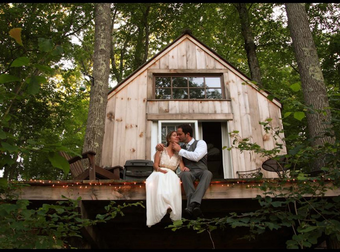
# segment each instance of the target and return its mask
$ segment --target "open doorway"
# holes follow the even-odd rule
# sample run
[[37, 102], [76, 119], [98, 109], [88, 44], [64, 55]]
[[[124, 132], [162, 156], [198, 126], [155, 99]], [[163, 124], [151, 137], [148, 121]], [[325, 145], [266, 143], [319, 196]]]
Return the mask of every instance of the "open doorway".
[[223, 179], [224, 177], [223, 171], [222, 154], [222, 144], [221, 123], [219, 122], [202, 122], [203, 138], [204, 141], [206, 141], [208, 148], [208, 168], [213, 174], [213, 179]]

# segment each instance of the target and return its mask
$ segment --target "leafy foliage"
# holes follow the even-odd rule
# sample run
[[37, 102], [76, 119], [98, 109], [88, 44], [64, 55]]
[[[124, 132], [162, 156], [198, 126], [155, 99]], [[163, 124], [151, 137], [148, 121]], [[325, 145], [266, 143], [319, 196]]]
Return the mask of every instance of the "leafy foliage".
[[116, 202], [111, 201], [109, 205], [105, 207], [105, 214], [98, 214], [94, 220], [82, 218], [79, 208], [80, 198], [74, 200], [66, 198], [62, 201], [58, 201], [54, 204], [44, 204], [38, 208], [30, 207], [30, 202], [27, 200], [16, 200], [16, 196], [13, 194], [14, 190], [28, 185], [20, 184], [21, 185], [1, 183], [0, 189], [0, 193], [6, 195], [0, 202], [0, 249], [53, 249], [76, 248], [81, 248], [79, 242], [75, 242], [75, 238], [83, 239], [80, 231], [82, 228], [95, 225], [98, 223], [104, 223], [114, 218], [119, 215], [124, 217], [123, 209], [128, 207], [137, 206], [144, 207], [141, 202], [131, 203], [116, 206]]
[[[67, 163], [57, 155], [60, 150], [75, 154], [80, 154], [84, 136], [90, 87], [92, 83], [92, 63], [94, 32], [93, 3], [1, 3], [0, 20], [1, 48], [0, 55], [0, 168], [4, 169], [4, 178], [0, 183], [8, 179], [59, 179], [69, 177]], [[306, 3], [311, 29], [318, 52], [332, 110], [333, 131], [327, 133], [335, 136], [336, 141], [334, 145], [327, 144], [321, 148], [312, 148], [307, 132], [306, 113], [314, 111], [304, 105], [300, 79], [288, 29], [283, 5], [278, 3], [248, 3], [248, 9], [255, 40], [264, 88], [283, 103], [283, 123], [291, 175], [298, 181], [288, 189], [284, 186], [284, 180], [273, 184], [262, 183], [261, 189], [273, 197], [256, 198], [263, 207], [260, 212], [236, 213], [222, 219], [174, 223], [174, 229], [186, 226], [199, 231], [212, 231], [225, 225], [235, 227], [249, 227], [252, 231], [251, 238], [265, 231], [290, 226], [296, 232], [286, 246], [290, 248], [312, 247], [321, 233], [339, 238], [339, 233], [335, 226], [338, 222], [338, 198], [333, 198], [333, 202], [323, 197], [307, 198], [302, 195], [313, 193], [318, 188], [322, 194], [327, 185], [322, 183], [329, 178], [333, 183], [338, 182], [340, 125], [339, 66], [339, 46], [340, 41], [338, 17], [339, 3]], [[118, 83], [180, 35], [186, 29], [191, 30], [192, 34], [245, 74], [250, 75], [236, 11], [232, 3], [113, 3], [112, 8], [114, 15], [112, 36], [111, 75], [112, 82]], [[14, 204], [5, 205], [2, 210], [19, 217], [17, 225], [24, 224], [20, 211], [28, 216], [26, 224], [21, 226], [22, 233], [38, 212], [29, 211], [28, 202], [18, 202]], [[281, 148], [279, 144], [271, 151], [266, 151], [256, 144], [244, 139], [233, 144], [243, 151], [251, 151], [271, 157], [275, 156]], [[312, 178], [308, 168], [318, 155], [325, 155], [326, 165], [317, 177]], [[41, 238], [41, 242], [32, 243], [32, 247], [38, 247], [42, 244], [61, 248], [63, 243]], [[63, 211], [68, 205], [59, 206], [47, 206], [41, 210], [43, 216], [47, 216], [48, 211]], [[266, 129], [277, 133], [277, 129], [270, 129], [270, 120], [261, 123]], [[79, 92], [79, 84], [85, 84], [86, 92]], [[28, 232], [25, 237], [34, 239], [33, 233]], [[65, 226], [63, 233], [69, 232]], [[101, 216], [104, 220], [110, 216]]]
[[[55, 65], [61, 60], [70, 43], [69, 38], [65, 35], [71, 30], [62, 30], [71, 25], [70, 21], [75, 18], [78, 8], [78, 16], [83, 13], [78, 5], [67, 5], [61, 6], [54, 3], [48, 6], [41, 4], [17, 4], [2, 4], [2, 13], [0, 25], [7, 28], [2, 30], [4, 38], [0, 58], [0, 98], [2, 105], [0, 109], [1, 124], [0, 122], [1, 149], [0, 165], [5, 168], [4, 177], [12, 179], [26, 179], [35, 178], [46, 179], [67, 178], [69, 171], [69, 166], [67, 162], [61, 161], [57, 153], [63, 151], [79, 153], [84, 133], [84, 121], [87, 117], [86, 110], [88, 103], [87, 94], [78, 92], [74, 81], [67, 85], [61, 86], [58, 78], [65, 73]], [[41, 23], [38, 18], [46, 17], [45, 12], [54, 14], [49, 16], [45, 23]], [[61, 8], [70, 15], [57, 14]], [[8, 29], [14, 24], [19, 24], [24, 26]], [[81, 23], [74, 24], [74, 28], [78, 29]]]
[[[340, 241], [340, 214], [338, 210], [340, 206], [340, 196], [325, 197], [326, 193], [339, 187], [340, 165], [339, 159], [340, 153], [340, 143], [338, 139], [334, 145], [326, 144], [322, 147], [312, 148], [309, 140], [301, 141], [296, 138], [298, 145], [285, 155], [289, 161], [285, 166], [289, 171], [280, 174], [279, 179], [264, 180], [259, 177], [257, 185], [252, 186], [263, 191], [263, 196], [259, 195], [255, 198], [260, 206], [256, 211], [239, 213], [233, 212], [221, 218], [189, 220], [183, 219], [168, 226], [174, 231], [183, 228], [193, 229], [199, 233], [206, 231], [210, 234], [214, 230], [223, 229], [227, 227], [236, 228], [249, 227], [249, 234], [244, 235], [243, 239], [255, 239], [266, 231], [277, 230], [289, 227], [292, 231], [291, 239], [287, 240], [286, 245], [288, 249], [295, 249], [312, 248], [324, 240], [330, 238]], [[248, 139], [240, 139], [236, 131], [229, 134], [234, 137], [232, 148], [238, 148], [241, 152], [248, 151], [260, 154], [268, 158], [276, 158], [282, 147], [279, 143], [271, 150], [265, 150], [255, 143], [251, 143]], [[310, 172], [310, 164], [320, 155], [326, 157], [325, 167], [317, 173]], [[265, 122], [260, 122], [266, 132], [272, 133], [275, 139], [279, 139], [280, 131], [271, 128], [269, 119]]]

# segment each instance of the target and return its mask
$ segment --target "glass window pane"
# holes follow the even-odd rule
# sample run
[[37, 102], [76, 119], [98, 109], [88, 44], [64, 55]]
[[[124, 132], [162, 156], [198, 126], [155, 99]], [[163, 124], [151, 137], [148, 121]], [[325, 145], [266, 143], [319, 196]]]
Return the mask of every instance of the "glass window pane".
[[202, 77], [189, 77], [189, 87], [202, 87], [203, 89], [204, 85], [204, 78]]
[[206, 90], [207, 92], [207, 98], [210, 99], [222, 99], [222, 93], [221, 89], [208, 89]]
[[205, 92], [203, 88], [193, 88], [189, 90], [190, 94], [190, 99], [204, 99], [205, 97]]
[[178, 120], [164, 121], [161, 120], [157, 123], [159, 123], [158, 134], [159, 137], [161, 142], [165, 144], [166, 140], [166, 136], [169, 132], [173, 130], [177, 130], [177, 126], [181, 125], [179, 124], [187, 123], [191, 125], [193, 129], [193, 136], [197, 139], [199, 139], [200, 138], [198, 130], [198, 124], [197, 120], [182, 120], [176, 121]]
[[166, 142], [167, 128], [163, 126], [162, 125], [161, 134], [161, 139], [162, 137], [161, 142], [164, 144], [166, 144]]
[[158, 99], [171, 99], [171, 90], [170, 88], [167, 88], [163, 89], [156, 89], [156, 91], [155, 98]]
[[155, 95], [156, 99], [165, 99], [169, 100], [174, 99], [223, 99], [222, 91], [221, 76], [200, 76], [189, 76], [155, 76]]
[[156, 88], [159, 87], [170, 87], [171, 85], [171, 77], [156, 77], [155, 84]]
[[168, 130], [168, 132], [175, 131], [177, 127], [175, 126], [167, 126]]
[[162, 124], [161, 135], [162, 138], [161, 141], [165, 146], [166, 144], [166, 137], [168, 133], [172, 131], [176, 131], [177, 129], [177, 123], [176, 125], [174, 124], [166, 123], [168, 124], [163, 123], [165, 124]]
[[207, 87], [214, 88], [214, 87], [217, 88], [221, 88], [221, 78], [219, 77], [205, 77]]
[[188, 99], [188, 95], [187, 88], [183, 89], [184, 88], [175, 88], [177, 89], [173, 89], [173, 99]]
[[173, 77], [172, 79], [173, 83], [173, 87], [187, 87], [187, 77]]

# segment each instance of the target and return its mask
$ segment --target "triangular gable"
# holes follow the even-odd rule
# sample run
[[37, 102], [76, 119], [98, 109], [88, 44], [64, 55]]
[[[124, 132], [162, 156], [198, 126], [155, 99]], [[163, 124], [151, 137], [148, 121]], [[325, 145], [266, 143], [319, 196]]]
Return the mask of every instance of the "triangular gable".
[[[259, 92], [266, 97], [268, 98], [269, 92], [259, 89], [259, 87], [252, 83], [250, 78], [236, 68], [230, 63], [207, 46], [196, 38], [189, 32], [184, 32], [184, 33], [167, 46], [153, 57], [146, 62], [133, 72], [127, 77], [122, 81], [115, 86], [109, 93], [109, 98], [113, 96], [117, 92], [125, 86], [132, 81], [143, 72], [149, 68], [157, 61], [174, 48], [185, 40], [187, 39], [193, 43], [209, 55], [215, 60], [221, 64], [234, 74], [241, 78], [243, 81], [255, 89]], [[271, 101], [279, 107], [282, 107], [281, 103], [275, 98]]]

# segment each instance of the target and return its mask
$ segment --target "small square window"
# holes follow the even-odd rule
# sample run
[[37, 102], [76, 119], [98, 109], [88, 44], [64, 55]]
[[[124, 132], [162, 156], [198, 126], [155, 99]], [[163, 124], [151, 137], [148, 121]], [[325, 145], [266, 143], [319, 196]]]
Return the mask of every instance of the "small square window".
[[187, 82], [187, 78], [185, 77], [173, 77], [172, 79], [173, 83], [172, 81], [172, 87], [176, 88], [177, 87], [186, 87], [188, 86]]
[[189, 80], [189, 87], [204, 87], [204, 78], [202, 77], [190, 77]]
[[155, 87], [158, 88], [170, 88], [171, 86], [171, 77], [157, 77], [155, 83]]
[[186, 87], [185, 89], [181, 88], [174, 88], [173, 91], [173, 99], [188, 99], [188, 90]]

